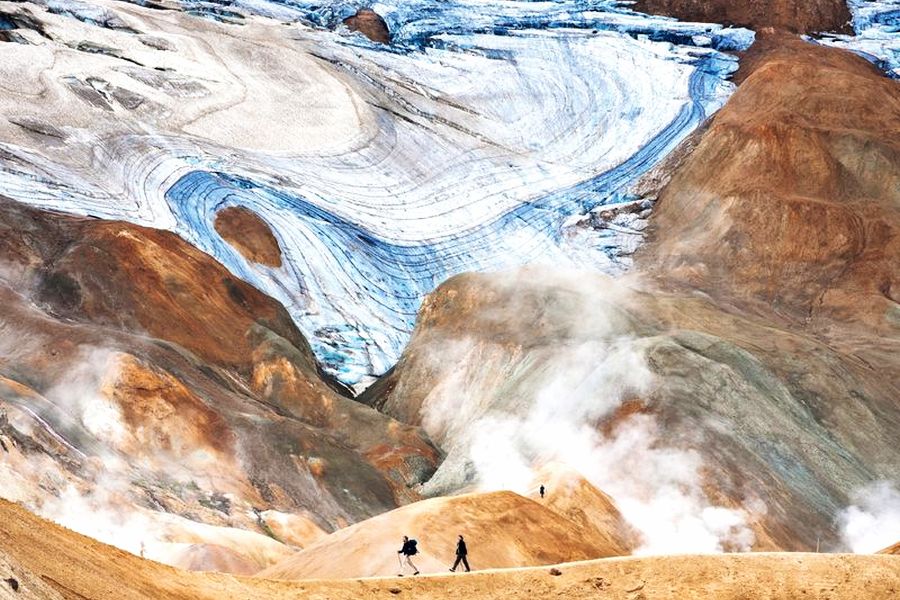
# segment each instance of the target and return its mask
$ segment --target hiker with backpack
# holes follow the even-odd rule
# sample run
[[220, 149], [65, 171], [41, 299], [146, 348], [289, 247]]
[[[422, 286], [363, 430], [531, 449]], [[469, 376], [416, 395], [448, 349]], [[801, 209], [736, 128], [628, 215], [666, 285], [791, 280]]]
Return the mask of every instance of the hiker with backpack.
[[467, 547], [464, 539], [462, 535], [458, 535], [458, 542], [456, 548], [456, 559], [453, 565], [449, 570], [454, 573], [461, 562], [465, 567], [466, 572], [470, 572], [470, 567], [467, 558]]
[[413, 539], [409, 539], [407, 536], [403, 536], [403, 543], [402, 547], [398, 552], [398, 557], [400, 564], [400, 572], [398, 576], [402, 577], [404, 567], [408, 565], [413, 571], [414, 576], [419, 574], [419, 571], [411, 560], [412, 556], [418, 553], [417, 546], [417, 541]]

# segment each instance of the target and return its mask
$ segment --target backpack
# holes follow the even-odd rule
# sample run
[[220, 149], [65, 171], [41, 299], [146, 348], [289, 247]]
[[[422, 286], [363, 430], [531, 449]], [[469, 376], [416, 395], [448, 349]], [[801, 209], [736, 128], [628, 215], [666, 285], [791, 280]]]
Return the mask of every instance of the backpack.
[[409, 542], [409, 555], [414, 555], [418, 553], [417, 546], [417, 541], [414, 539], [410, 539]]

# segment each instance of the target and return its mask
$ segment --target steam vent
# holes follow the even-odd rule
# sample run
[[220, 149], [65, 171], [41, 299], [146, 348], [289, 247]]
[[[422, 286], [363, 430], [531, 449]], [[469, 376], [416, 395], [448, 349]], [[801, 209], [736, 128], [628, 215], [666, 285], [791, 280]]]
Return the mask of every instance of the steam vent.
[[900, 596], [900, 6], [897, 0], [507, 0], [387, 0], [369, 4], [335, 0], [0, 0], [0, 581], [0, 600], [243, 600], [396, 598], [691, 600], [897, 600]]

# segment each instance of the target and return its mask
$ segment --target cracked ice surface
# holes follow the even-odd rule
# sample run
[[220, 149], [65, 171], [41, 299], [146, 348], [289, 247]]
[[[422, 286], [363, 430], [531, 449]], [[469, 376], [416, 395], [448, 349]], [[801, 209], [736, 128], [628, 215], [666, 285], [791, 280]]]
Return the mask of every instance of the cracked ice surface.
[[[394, 30], [395, 45], [386, 49], [345, 30], [327, 31], [356, 8], [342, 3], [312, 7], [255, 0], [215, 5], [248, 13], [237, 26], [200, 10], [200, 3], [181, 3], [206, 18], [112, 2], [77, 3], [78, 14], [42, 14], [54, 39], [31, 46], [11, 44], [1, 75], [17, 82], [26, 98], [50, 83], [49, 103], [3, 100], [10, 121], [1, 127], [0, 192], [35, 205], [171, 229], [216, 258], [236, 274], [284, 303], [328, 370], [347, 384], [360, 386], [394, 364], [407, 340], [422, 298], [444, 279], [463, 271], [504, 269], [531, 262], [572, 265], [619, 273], [628, 268], [653, 201], [628, 196], [628, 188], [729, 97], [736, 60], [715, 49], [743, 48], [753, 40], [752, 32], [639, 15], [607, 2], [418, 2], [375, 5]], [[214, 232], [215, 213], [228, 205], [249, 207], [270, 225], [285, 255], [280, 269], [248, 262]], [[112, 10], [125, 26], [111, 27], [86, 16], [99, 13], [109, 23]], [[104, 49], [89, 55], [73, 49], [86, 40]], [[271, 19], [299, 20], [316, 26], [284, 25]]]
[[850, 50], [866, 58], [884, 70], [891, 78], [900, 79], [900, 0], [880, 0], [876, 1], [860, 0], [847, 0], [853, 17], [852, 22], [855, 36], [834, 35], [818, 40], [822, 43]]

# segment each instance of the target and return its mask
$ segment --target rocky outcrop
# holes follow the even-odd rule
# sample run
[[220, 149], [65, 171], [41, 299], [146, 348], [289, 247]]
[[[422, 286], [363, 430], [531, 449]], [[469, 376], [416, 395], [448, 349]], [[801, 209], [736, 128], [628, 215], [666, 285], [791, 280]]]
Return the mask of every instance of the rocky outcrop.
[[4, 10], [0, 11], [0, 41], [25, 44], [28, 44], [28, 38], [22, 35], [21, 31], [31, 31], [35, 32], [40, 36], [49, 39], [50, 37], [45, 30], [44, 24], [38, 19], [26, 8], [19, 8], [12, 10]]
[[346, 18], [343, 22], [351, 31], [358, 31], [374, 42], [385, 44], [389, 44], [391, 40], [389, 28], [383, 18], [377, 13], [370, 9], [364, 8], [357, 11], [355, 15]]
[[243, 207], [229, 207], [217, 212], [215, 220], [215, 229], [221, 236], [233, 246], [249, 261], [273, 267], [281, 267], [282, 263], [281, 251], [278, 242], [269, 226], [255, 212]]

